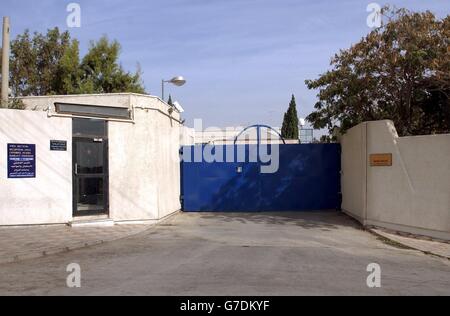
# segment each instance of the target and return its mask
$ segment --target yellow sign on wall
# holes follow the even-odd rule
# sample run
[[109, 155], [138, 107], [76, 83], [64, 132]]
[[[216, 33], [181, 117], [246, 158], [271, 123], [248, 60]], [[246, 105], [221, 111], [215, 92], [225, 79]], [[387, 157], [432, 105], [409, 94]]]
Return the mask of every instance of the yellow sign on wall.
[[370, 157], [370, 165], [371, 167], [382, 166], [392, 166], [392, 154], [390, 153], [383, 153], [381, 154], [371, 154]]

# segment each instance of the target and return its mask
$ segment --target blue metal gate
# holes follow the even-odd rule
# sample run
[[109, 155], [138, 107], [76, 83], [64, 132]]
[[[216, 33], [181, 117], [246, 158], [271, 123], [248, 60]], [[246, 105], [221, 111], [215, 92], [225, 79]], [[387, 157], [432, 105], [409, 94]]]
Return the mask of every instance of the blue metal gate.
[[[207, 211], [212, 212], [310, 211], [319, 210], [339, 209], [341, 204], [340, 175], [341, 166], [340, 159], [340, 144], [302, 144], [298, 145], [279, 145], [279, 167], [276, 173], [260, 173], [263, 163], [259, 162], [207, 162], [203, 156], [198, 162], [183, 161], [181, 165], [182, 185], [182, 202], [183, 210], [187, 212]], [[205, 149], [205, 145], [183, 147], [183, 157], [193, 157]], [[257, 145], [233, 145], [234, 152], [242, 151], [249, 155], [253, 150], [257, 150]], [[213, 151], [224, 153], [229, 150], [229, 146], [213, 146]]]

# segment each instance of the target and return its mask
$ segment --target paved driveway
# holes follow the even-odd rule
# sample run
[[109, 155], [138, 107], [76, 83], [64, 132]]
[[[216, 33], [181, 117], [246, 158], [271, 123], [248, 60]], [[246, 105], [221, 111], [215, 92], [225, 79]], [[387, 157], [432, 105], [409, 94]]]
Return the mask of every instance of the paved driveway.
[[[67, 253], [17, 263], [0, 265], [0, 294], [104, 295], [108, 294], [129, 295], [139, 294], [148, 295], [267, 295], [366, 294], [370, 295], [413, 294], [450, 294], [450, 261], [425, 255], [416, 251], [401, 249], [385, 244], [372, 235], [360, 229], [354, 221], [340, 213], [326, 212], [322, 213], [239, 214], [213, 214], [209, 213], [179, 214], [165, 222], [143, 233], [126, 239]], [[66, 285], [66, 266], [71, 263], [79, 263], [82, 270], [82, 288], [69, 290]], [[379, 263], [382, 269], [382, 287], [378, 289], [369, 289], [366, 284], [367, 273], [366, 268], [369, 263]]]

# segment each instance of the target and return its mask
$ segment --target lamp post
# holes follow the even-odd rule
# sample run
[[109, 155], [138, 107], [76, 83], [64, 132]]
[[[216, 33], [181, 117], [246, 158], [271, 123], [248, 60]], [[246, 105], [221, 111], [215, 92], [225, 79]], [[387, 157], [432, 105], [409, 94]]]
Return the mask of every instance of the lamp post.
[[0, 107], [8, 107], [9, 93], [9, 75], [10, 41], [10, 22], [9, 17], [3, 17], [3, 27], [2, 50], [2, 72], [1, 95], [1, 102]]
[[179, 87], [184, 85], [186, 82], [186, 81], [182, 76], [178, 76], [176, 77], [175, 77], [170, 80], [162, 80], [162, 100], [165, 101], [165, 94], [164, 87], [165, 83], [169, 83], [174, 84], [174, 85]]

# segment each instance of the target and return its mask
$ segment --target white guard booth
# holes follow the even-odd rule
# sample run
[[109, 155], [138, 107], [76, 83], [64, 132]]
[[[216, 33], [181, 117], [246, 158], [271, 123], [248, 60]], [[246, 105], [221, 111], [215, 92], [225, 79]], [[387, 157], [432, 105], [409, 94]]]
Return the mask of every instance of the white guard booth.
[[0, 109], [0, 225], [64, 224], [85, 219], [105, 218], [117, 222], [156, 221], [180, 210], [180, 172], [179, 157], [181, 121], [179, 112], [156, 96], [126, 94], [78, 95], [21, 98], [27, 110]]

